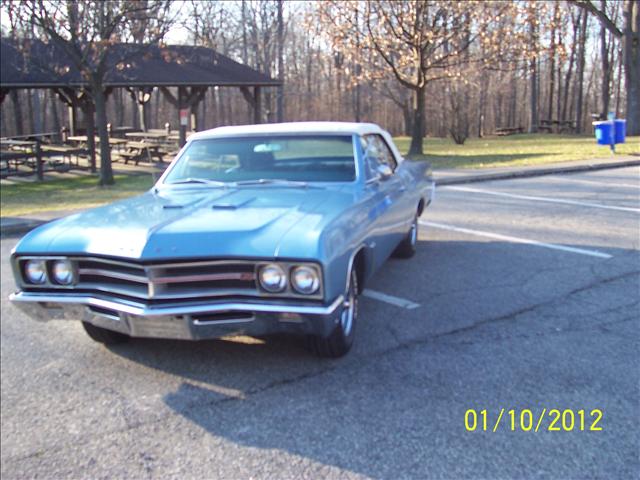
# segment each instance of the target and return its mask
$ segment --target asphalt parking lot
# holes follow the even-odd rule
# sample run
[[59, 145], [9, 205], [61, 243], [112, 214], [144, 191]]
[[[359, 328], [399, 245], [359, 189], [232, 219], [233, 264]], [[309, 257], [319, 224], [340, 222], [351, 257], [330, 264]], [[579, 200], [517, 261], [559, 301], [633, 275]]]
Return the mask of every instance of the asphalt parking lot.
[[[362, 300], [356, 345], [348, 358], [328, 361], [311, 357], [296, 338], [278, 337], [265, 342], [246, 338], [195, 343], [136, 339], [126, 345], [108, 349], [90, 341], [78, 323], [36, 323], [24, 317], [6, 301], [13, 285], [7, 260], [16, 238], [1, 239], [1, 474], [3, 478], [360, 478], [637, 478], [640, 473], [640, 167], [440, 188], [434, 205], [425, 211], [417, 255], [411, 260], [390, 260], [376, 276]], [[577, 428], [549, 431], [546, 417], [539, 431], [510, 428], [508, 410], [540, 412], [545, 409], [601, 411], [600, 432]], [[465, 412], [487, 410], [488, 428], [466, 431]], [[507, 413], [494, 431], [495, 422], [503, 408]]]

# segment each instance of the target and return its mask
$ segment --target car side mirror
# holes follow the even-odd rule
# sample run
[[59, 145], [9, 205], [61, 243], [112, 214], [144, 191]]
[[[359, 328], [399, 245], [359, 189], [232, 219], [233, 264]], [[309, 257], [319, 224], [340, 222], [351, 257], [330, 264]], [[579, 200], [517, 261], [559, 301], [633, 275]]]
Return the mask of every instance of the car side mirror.
[[389, 165], [385, 164], [379, 164], [377, 167], [377, 173], [379, 176], [381, 181], [382, 180], [386, 180], [393, 175], [393, 171]]

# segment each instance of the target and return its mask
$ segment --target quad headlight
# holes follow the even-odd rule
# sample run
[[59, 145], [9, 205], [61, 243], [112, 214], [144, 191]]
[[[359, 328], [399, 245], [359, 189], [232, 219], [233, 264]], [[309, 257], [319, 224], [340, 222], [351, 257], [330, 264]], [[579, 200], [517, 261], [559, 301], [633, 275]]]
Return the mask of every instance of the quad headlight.
[[263, 289], [271, 293], [278, 293], [284, 291], [287, 285], [287, 276], [283, 268], [276, 264], [269, 264], [262, 267], [259, 271], [259, 282]]
[[72, 265], [68, 260], [58, 260], [53, 263], [52, 270], [53, 280], [57, 283], [61, 285], [69, 285], [73, 283], [74, 277], [74, 273]]
[[320, 286], [320, 279], [317, 270], [308, 266], [299, 266], [292, 269], [291, 278], [291, 282], [294, 289], [299, 293], [307, 295], [317, 292]]
[[42, 260], [30, 260], [26, 262], [24, 269], [25, 276], [28, 282], [34, 284], [45, 284], [47, 277], [46, 263]]
[[319, 294], [322, 282], [321, 278], [320, 269], [314, 265], [308, 264], [298, 264], [286, 262], [282, 263], [270, 263], [259, 266], [257, 273], [259, 283], [262, 290], [272, 294], [279, 294], [310, 295]]

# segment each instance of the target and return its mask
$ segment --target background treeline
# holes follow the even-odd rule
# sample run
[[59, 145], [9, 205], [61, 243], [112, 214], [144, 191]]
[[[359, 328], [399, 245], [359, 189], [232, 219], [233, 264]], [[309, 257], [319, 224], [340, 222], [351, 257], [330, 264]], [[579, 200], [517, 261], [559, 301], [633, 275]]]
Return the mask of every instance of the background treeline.
[[[403, 50], [415, 42], [406, 26], [418, 16], [424, 19], [421, 30], [433, 33], [425, 48], [433, 48], [432, 56], [425, 60], [436, 66], [439, 54], [454, 58], [424, 73], [424, 135], [445, 137], [463, 128], [462, 135], [482, 136], [502, 127], [521, 127], [526, 131], [535, 131], [542, 119], [574, 122], [576, 133], [590, 131], [591, 115], [614, 111], [618, 117], [626, 117], [627, 102], [623, 37], [615, 36], [584, 3], [602, 12], [618, 29], [623, 29], [628, 2], [608, 0], [589, 2], [462, 2], [287, 2], [260, 0], [228, 2], [176, 2], [170, 7], [176, 10], [166, 42], [207, 46], [284, 82], [283, 90], [266, 89], [262, 98], [265, 122], [278, 121], [278, 101], [282, 102], [280, 114], [285, 121], [308, 120], [355, 120], [379, 123], [396, 135], [411, 135], [416, 127], [416, 88], [404, 85], [392, 70], [396, 67], [403, 76], [419, 78], [420, 70], [412, 72], [414, 59]], [[1, 107], [1, 136], [57, 130], [67, 121], [67, 111], [51, 91], [12, 91]], [[251, 110], [237, 88], [210, 88], [199, 108], [200, 123], [204, 128], [251, 122]], [[107, 119], [115, 125], [139, 126], [138, 109], [126, 91], [116, 91], [108, 98]], [[149, 128], [162, 128], [167, 121], [177, 128], [177, 113], [156, 90], [147, 110]], [[11, 35], [6, 7], [3, 1], [3, 35]], [[397, 4], [408, 6], [423, 3], [424, 10], [396, 10]], [[379, 53], [400, 57], [386, 62]], [[43, 35], [35, 27], [28, 34]]]

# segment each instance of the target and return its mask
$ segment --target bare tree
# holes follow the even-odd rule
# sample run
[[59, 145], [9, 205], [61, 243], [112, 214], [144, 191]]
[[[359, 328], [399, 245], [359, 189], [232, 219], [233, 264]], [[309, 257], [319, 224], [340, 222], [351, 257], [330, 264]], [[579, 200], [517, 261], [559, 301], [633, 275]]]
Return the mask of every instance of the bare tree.
[[640, 2], [636, 0], [625, 0], [624, 7], [624, 26], [619, 27], [613, 19], [602, 9], [598, 9], [590, 0], [569, 0], [574, 4], [595, 16], [602, 25], [617, 38], [623, 40], [623, 53], [624, 59], [625, 81], [627, 92], [627, 131], [629, 135], [640, 135]]
[[[95, 110], [97, 128], [100, 141], [101, 166], [100, 171], [100, 185], [114, 184], [108, 139], [104, 80], [108, 70], [107, 60], [113, 52], [113, 47], [118, 41], [139, 38], [141, 25], [144, 25], [147, 42], [154, 43], [162, 39], [172, 22], [169, 12], [170, 2], [166, 0], [158, 1], [147, 0], [141, 1], [129, 1], [123, 0], [106, 2], [98, 0], [55, 2], [40, 0], [26, 0], [19, 3], [11, 3], [9, 7], [23, 24], [30, 24], [65, 53], [87, 83]], [[129, 49], [128, 56], [134, 56], [146, 47], [140, 43], [140, 49]]]
[[[340, 50], [348, 61], [365, 50], [373, 50], [381, 61], [372, 63], [362, 73], [370, 78], [383, 78], [390, 74], [405, 88], [413, 93], [412, 111], [413, 115], [410, 155], [423, 154], [423, 138], [425, 131], [426, 94], [428, 85], [435, 80], [452, 78], [459, 74], [458, 68], [471, 60], [465, 53], [479, 37], [487, 38], [500, 35], [498, 29], [490, 29], [505, 12], [515, 6], [507, 3], [430, 1], [432, 2], [401, 2], [378, 0], [362, 3], [333, 1], [320, 4], [321, 22], [327, 27], [334, 48]], [[466, 36], [464, 28], [454, 28], [463, 25], [467, 16], [473, 20], [473, 35]]]
[[585, 59], [586, 49], [588, 16], [584, 11], [581, 18], [578, 51], [577, 76], [576, 106], [576, 132], [580, 134], [583, 130], [583, 89], [584, 85]]

